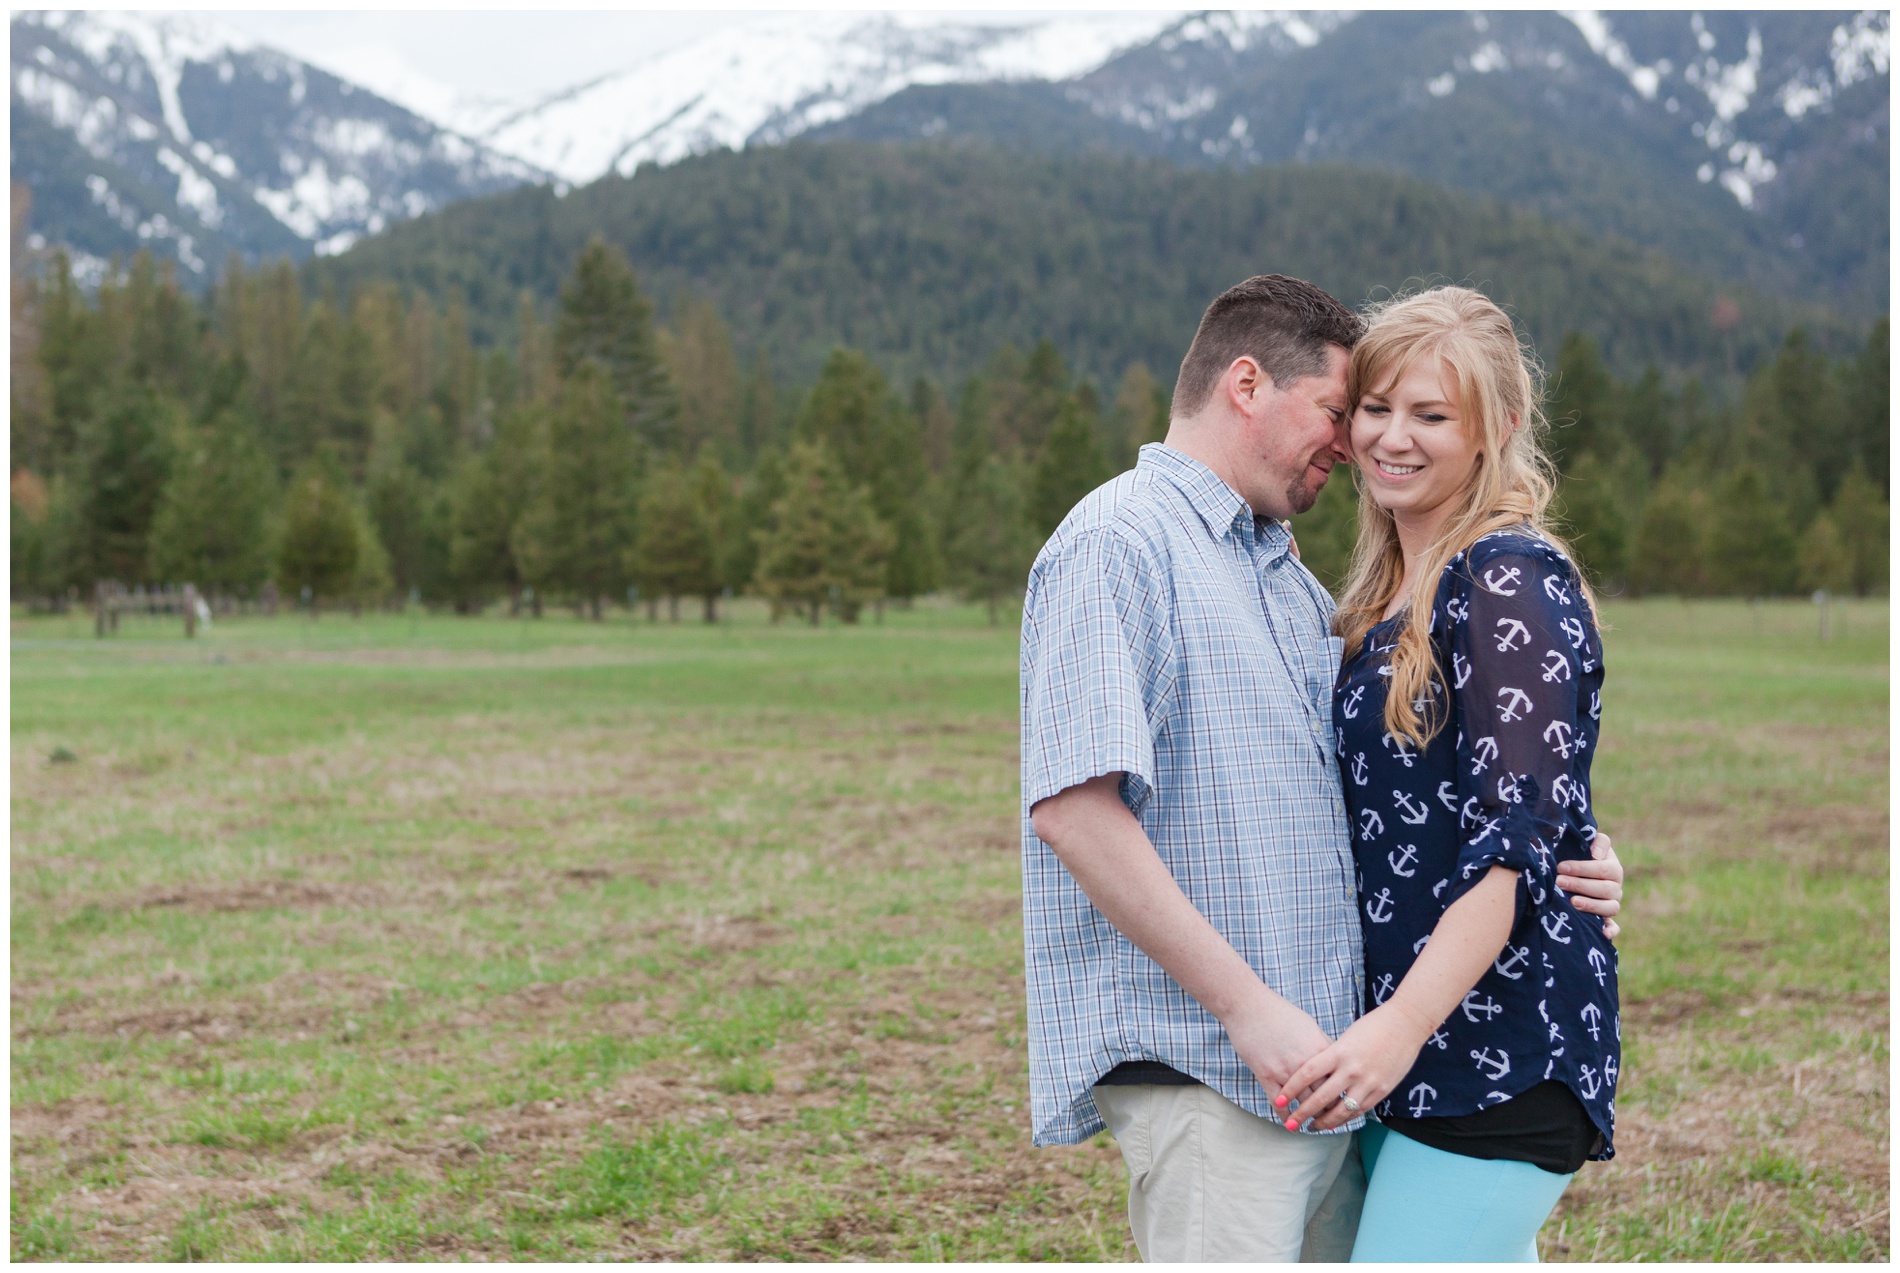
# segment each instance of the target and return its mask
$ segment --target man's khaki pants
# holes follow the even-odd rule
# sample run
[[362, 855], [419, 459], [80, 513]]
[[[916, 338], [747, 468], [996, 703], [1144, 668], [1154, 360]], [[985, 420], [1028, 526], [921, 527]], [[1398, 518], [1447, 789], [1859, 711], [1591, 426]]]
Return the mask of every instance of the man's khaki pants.
[[1142, 1259], [1152, 1262], [1344, 1262], [1349, 1260], [1365, 1194], [1365, 1179], [1351, 1135], [1292, 1134], [1273, 1121], [1250, 1114], [1206, 1086], [1096, 1086], [1095, 1103], [1120, 1147], [1129, 1175], [1129, 1222]]

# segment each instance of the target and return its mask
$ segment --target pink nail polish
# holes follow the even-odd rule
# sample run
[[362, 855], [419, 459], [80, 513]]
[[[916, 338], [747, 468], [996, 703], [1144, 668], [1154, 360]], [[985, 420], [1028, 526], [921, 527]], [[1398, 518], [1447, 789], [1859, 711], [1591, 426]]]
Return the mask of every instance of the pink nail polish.
[[1298, 1123], [1296, 1119], [1289, 1118], [1284, 1125], [1286, 1129], [1291, 1132], [1298, 1132]]
[[1288, 1103], [1287, 1099], [1283, 1094], [1275, 1097], [1274, 1102], [1276, 1106], [1284, 1108]]

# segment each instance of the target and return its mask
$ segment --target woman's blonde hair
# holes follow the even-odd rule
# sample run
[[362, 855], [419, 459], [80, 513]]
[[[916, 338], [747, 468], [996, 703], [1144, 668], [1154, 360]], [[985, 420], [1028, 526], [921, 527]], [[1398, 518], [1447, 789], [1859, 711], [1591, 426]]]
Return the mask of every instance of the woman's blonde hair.
[[[1367, 332], [1352, 351], [1347, 395], [1353, 411], [1367, 394], [1386, 395], [1419, 358], [1437, 358], [1456, 389], [1462, 425], [1480, 446], [1472, 477], [1425, 552], [1411, 587], [1393, 656], [1383, 723], [1390, 734], [1422, 749], [1443, 723], [1445, 705], [1430, 636], [1431, 614], [1440, 577], [1450, 560], [1487, 533], [1511, 527], [1526, 527], [1568, 555], [1567, 547], [1548, 525], [1546, 510], [1555, 489], [1555, 471], [1542, 448], [1541, 373], [1533, 353], [1521, 343], [1509, 317], [1487, 297], [1470, 288], [1443, 286], [1390, 300], [1371, 309]], [[1349, 659], [1358, 652], [1367, 632], [1382, 620], [1404, 577], [1404, 562], [1393, 516], [1374, 501], [1362, 483], [1358, 503], [1358, 535], [1334, 626]]]

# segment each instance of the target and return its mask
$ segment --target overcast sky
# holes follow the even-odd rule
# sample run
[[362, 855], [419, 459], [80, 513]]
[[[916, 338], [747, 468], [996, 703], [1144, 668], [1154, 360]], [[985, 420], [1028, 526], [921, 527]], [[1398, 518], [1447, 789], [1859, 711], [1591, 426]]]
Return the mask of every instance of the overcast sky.
[[[565, 88], [629, 66], [700, 36], [758, 17], [757, 13], [693, 11], [583, 12], [465, 11], [378, 12], [218, 11], [207, 16], [428, 115], [446, 113], [443, 95], [517, 100]], [[1050, 10], [990, 11], [970, 11], [966, 16], [991, 23], [1033, 20]]]

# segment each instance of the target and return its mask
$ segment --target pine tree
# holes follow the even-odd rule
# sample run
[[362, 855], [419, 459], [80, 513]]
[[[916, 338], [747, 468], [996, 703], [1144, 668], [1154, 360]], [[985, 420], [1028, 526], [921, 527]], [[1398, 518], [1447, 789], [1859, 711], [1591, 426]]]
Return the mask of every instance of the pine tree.
[[850, 483], [824, 440], [794, 443], [786, 464], [785, 493], [773, 509], [773, 526], [761, 536], [758, 575], [760, 589], [773, 601], [775, 614], [788, 603], [802, 606], [816, 627], [828, 602], [835, 604], [843, 622], [855, 622], [863, 603], [881, 595], [886, 559], [894, 536], [877, 518], [868, 489]]
[[733, 536], [736, 507], [733, 478], [708, 454], [703, 453], [689, 475], [694, 496], [708, 526], [712, 548], [712, 568], [702, 577], [700, 594], [704, 619], [708, 624], [718, 621], [717, 603], [720, 596], [733, 582], [726, 569], [731, 555], [730, 543]]
[[1107, 469], [1097, 440], [1093, 402], [1079, 394], [1071, 394], [1063, 400], [1059, 414], [1035, 467], [1030, 492], [1030, 525], [1046, 539], [1081, 499], [1107, 479]]
[[356, 593], [359, 559], [363, 554], [361, 518], [349, 499], [339, 466], [332, 457], [321, 455], [306, 461], [292, 478], [286, 498], [277, 567], [278, 586], [290, 597], [308, 596], [315, 610], [327, 600], [350, 600]]
[[1551, 456], [1568, 472], [1573, 461], [1588, 453], [1603, 455], [1615, 450], [1622, 433], [1616, 410], [1615, 387], [1594, 338], [1573, 330], [1564, 334], [1547, 412], [1554, 427], [1551, 437]]
[[584, 365], [593, 364], [604, 369], [618, 398], [625, 422], [648, 444], [664, 452], [678, 449], [676, 401], [657, 347], [650, 306], [640, 291], [633, 271], [624, 254], [596, 234], [579, 254], [573, 275], [563, 287], [553, 339], [554, 364], [560, 377], [571, 380]]
[[769, 537], [773, 523], [773, 511], [786, 492], [786, 474], [783, 454], [774, 449], [767, 449], [759, 455], [751, 473], [742, 481], [740, 494], [731, 507], [721, 543], [721, 574], [737, 592], [752, 588], [757, 580], [757, 566], [762, 543]]
[[644, 594], [668, 598], [670, 619], [677, 622], [680, 596], [716, 597], [720, 586], [714, 525], [691, 473], [674, 461], [654, 466], [644, 484], [637, 520], [637, 533], [630, 555], [629, 574]]
[[47, 553], [46, 530], [50, 509], [50, 495], [44, 482], [28, 468], [18, 468], [13, 475], [10, 484], [11, 596], [16, 600], [44, 596], [57, 591], [57, 581], [51, 577]]
[[1882, 500], [1890, 500], [1890, 443], [1891, 427], [1890, 402], [1889, 319], [1885, 315], [1874, 324], [1866, 344], [1854, 360], [1847, 375], [1848, 385], [1844, 394], [1851, 419], [1850, 430], [1855, 442], [1855, 452], [1865, 472], [1877, 485]]
[[707, 447], [726, 464], [737, 460], [740, 450], [740, 421], [742, 386], [729, 331], [710, 302], [686, 297], [680, 301], [674, 330], [659, 333], [661, 353], [679, 399], [677, 442], [682, 455], [697, 455]]
[[1555, 511], [1582, 569], [1601, 586], [1610, 586], [1623, 581], [1628, 563], [1629, 523], [1619, 501], [1619, 473], [1593, 450], [1573, 454], [1566, 466], [1566, 474], [1559, 489]]
[[798, 417], [795, 435], [809, 441], [822, 440], [838, 463], [848, 484], [864, 486], [870, 493], [877, 518], [894, 534], [879, 595], [907, 599], [934, 588], [938, 573], [936, 546], [921, 504], [928, 476], [918, 418], [899, 403], [883, 375], [858, 351], [839, 349], [833, 351]]
[[81, 572], [83, 587], [95, 579], [112, 579], [129, 585], [144, 579], [148, 564], [149, 532], [169, 470], [171, 441], [184, 417], [179, 405], [154, 389], [125, 385], [101, 405], [101, 417], [87, 425], [82, 442], [83, 450], [75, 475], [75, 489], [80, 499], [78, 533], [69, 567]]
[[756, 354], [752, 370], [746, 378], [741, 397], [738, 422], [740, 453], [746, 463], [753, 463], [764, 451], [780, 442], [782, 409], [778, 389], [773, 377], [766, 352], [762, 349]]
[[1852, 562], [1830, 515], [1824, 512], [1815, 517], [1801, 537], [1799, 554], [1800, 566], [1800, 583], [1802, 587], [1838, 594], [1847, 591], [1852, 582]]
[[919, 376], [914, 380], [911, 398], [911, 409], [920, 426], [922, 452], [928, 472], [939, 477], [948, 472], [954, 451], [955, 417], [937, 384], [927, 377]]
[[448, 534], [446, 528], [437, 523], [436, 490], [420, 473], [397, 454], [384, 452], [374, 456], [364, 494], [369, 523], [385, 553], [393, 587], [406, 594], [413, 589], [425, 595], [433, 595], [435, 583], [447, 574]]
[[1041, 537], [1032, 532], [1026, 517], [1024, 490], [1027, 475], [1012, 457], [964, 450], [946, 505], [945, 556], [948, 580], [967, 600], [985, 603], [991, 624], [998, 623], [1000, 603], [1007, 597], [1021, 598]]
[[276, 469], [250, 420], [233, 404], [220, 410], [207, 424], [182, 431], [154, 519], [151, 535], [151, 576], [157, 580], [194, 583], [202, 592], [248, 595], [269, 577], [272, 563], [269, 545], [270, 521], [278, 499]]
[[1704, 558], [1704, 540], [1710, 524], [1709, 504], [1705, 493], [1694, 485], [1688, 472], [1680, 467], [1668, 470], [1654, 488], [1633, 534], [1627, 576], [1632, 591], [1639, 595], [1662, 594], [1689, 596], [1705, 592], [1709, 584]]
[[389, 600], [396, 588], [390, 558], [378, 536], [376, 527], [366, 508], [352, 500], [349, 506], [357, 543], [357, 552], [346, 595], [354, 612], [359, 613], [364, 606], [381, 606]]
[[1071, 385], [1069, 369], [1052, 341], [1044, 338], [1034, 346], [1023, 366], [1022, 379], [1021, 415], [1016, 423], [1015, 436], [1027, 454], [1035, 454], [1045, 448], [1053, 430], [1058, 427], [1069, 404]]
[[1848, 561], [1848, 583], [1856, 595], [1864, 596], [1887, 587], [1889, 543], [1888, 536], [1889, 510], [1877, 487], [1856, 463], [1842, 479], [1830, 512]]
[[621, 594], [626, 584], [626, 555], [634, 536], [634, 511], [643, 458], [639, 439], [626, 426], [626, 412], [605, 365], [582, 361], [564, 382], [547, 430], [547, 448], [539, 462], [540, 479], [534, 499], [511, 534], [511, 546], [526, 582], [543, 591], [550, 588], [567, 593], [600, 620], [603, 599]]
[[1797, 549], [1796, 540], [1784, 510], [1772, 500], [1760, 469], [1745, 463], [1728, 473], [1717, 494], [1710, 527], [1709, 565], [1715, 584], [1724, 591], [1753, 598], [1788, 593], [1795, 584]]
[[1650, 477], [1658, 477], [1679, 446], [1674, 435], [1676, 410], [1657, 366], [1649, 364], [1640, 379], [1619, 396], [1621, 400], [1616, 412], [1622, 431], [1643, 458]]
[[1105, 458], [1111, 471], [1117, 473], [1136, 467], [1140, 446], [1165, 440], [1169, 422], [1169, 408], [1166, 395], [1145, 364], [1136, 361], [1125, 370], [1104, 430], [1103, 446]]

